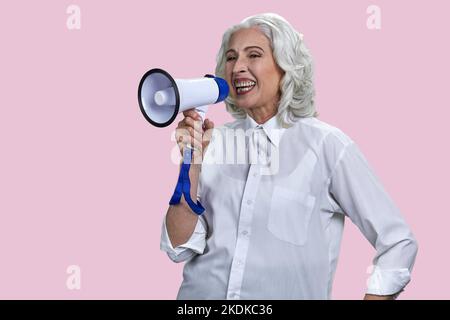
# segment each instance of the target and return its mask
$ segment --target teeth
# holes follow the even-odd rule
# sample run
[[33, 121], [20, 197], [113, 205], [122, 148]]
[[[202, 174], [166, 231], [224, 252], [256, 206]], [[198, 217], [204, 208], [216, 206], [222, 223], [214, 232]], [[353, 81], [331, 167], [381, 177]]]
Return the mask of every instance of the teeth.
[[243, 87], [247, 87], [252, 86], [256, 84], [256, 82], [252, 81], [240, 81], [242, 82], [236, 81], [235, 83], [235, 87], [238, 88]]
[[253, 86], [248, 86], [250, 87], [244, 87], [240, 88], [242, 87], [237, 88], [237, 93], [247, 92], [248, 91], [252, 90]]

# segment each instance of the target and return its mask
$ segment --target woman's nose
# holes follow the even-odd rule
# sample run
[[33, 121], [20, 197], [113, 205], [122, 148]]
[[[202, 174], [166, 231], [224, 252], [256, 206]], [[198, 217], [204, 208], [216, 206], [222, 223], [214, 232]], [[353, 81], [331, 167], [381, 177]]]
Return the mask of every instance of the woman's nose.
[[246, 62], [242, 59], [238, 58], [235, 63], [234, 65], [233, 72], [235, 74], [242, 72], [248, 71], [247, 70], [247, 66]]

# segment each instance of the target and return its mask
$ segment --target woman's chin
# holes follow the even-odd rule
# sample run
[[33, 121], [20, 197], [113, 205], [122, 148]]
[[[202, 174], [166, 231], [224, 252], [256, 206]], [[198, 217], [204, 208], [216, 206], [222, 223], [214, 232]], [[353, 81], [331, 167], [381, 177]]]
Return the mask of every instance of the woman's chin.
[[249, 99], [235, 99], [235, 104], [238, 108], [243, 109], [250, 109], [254, 107], [255, 103], [253, 102]]

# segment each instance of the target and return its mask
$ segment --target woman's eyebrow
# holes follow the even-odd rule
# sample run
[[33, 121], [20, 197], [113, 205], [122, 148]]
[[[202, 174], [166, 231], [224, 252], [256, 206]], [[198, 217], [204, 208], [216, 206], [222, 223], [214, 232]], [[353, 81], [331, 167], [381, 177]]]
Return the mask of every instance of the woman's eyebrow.
[[[245, 48], [244, 47], [244, 51], [248, 51], [248, 50], [256, 48], [259, 49], [264, 52], [264, 51], [261, 47], [257, 46], [249, 46]], [[232, 49], [230, 49], [226, 51], [226, 54], [230, 52], [236, 52], [236, 50]]]

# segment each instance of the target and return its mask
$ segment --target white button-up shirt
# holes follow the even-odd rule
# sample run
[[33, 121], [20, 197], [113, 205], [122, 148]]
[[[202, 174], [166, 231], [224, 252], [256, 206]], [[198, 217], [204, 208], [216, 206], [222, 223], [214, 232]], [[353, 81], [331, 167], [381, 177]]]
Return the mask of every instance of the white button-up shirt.
[[[389, 295], [400, 292], [409, 281], [417, 250], [416, 240], [398, 210], [355, 143], [340, 130], [314, 117], [302, 118], [290, 128], [281, 128], [275, 116], [261, 126], [248, 116], [214, 129], [215, 133], [206, 153], [199, 180], [198, 199], [206, 209], [199, 219], [191, 238], [185, 243], [173, 249], [169, 239], [164, 218], [162, 227], [161, 248], [175, 262], [187, 261], [184, 267], [183, 280], [177, 298], [182, 299], [330, 299], [332, 283], [337, 264], [345, 217], [349, 217], [377, 251], [373, 261], [374, 267], [368, 282], [367, 294]], [[245, 130], [249, 147], [246, 153], [250, 158], [251, 153], [267, 155], [267, 149], [272, 150], [269, 162], [239, 161], [238, 142], [234, 145], [224, 138], [228, 133]], [[261, 135], [265, 137], [267, 144], [256, 142]], [[222, 153], [224, 161], [210, 160]]]

